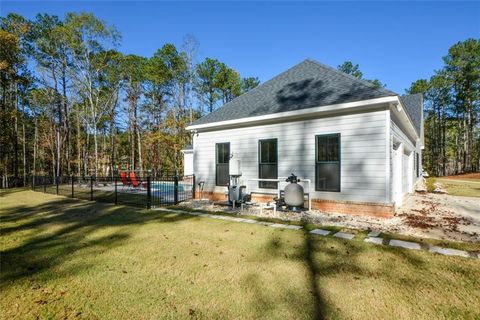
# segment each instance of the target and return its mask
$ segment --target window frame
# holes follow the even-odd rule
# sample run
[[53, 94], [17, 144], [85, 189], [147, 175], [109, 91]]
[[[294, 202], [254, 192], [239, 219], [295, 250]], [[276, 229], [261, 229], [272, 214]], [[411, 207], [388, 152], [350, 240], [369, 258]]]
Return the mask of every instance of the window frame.
[[[341, 133], [327, 133], [325, 134], [321, 134], [315, 135], [315, 169], [314, 167], [315, 173], [315, 191], [326, 192], [341, 192], [341, 157]], [[318, 173], [317, 164], [330, 164], [332, 163], [338, 164], [338, 189], [332, 190], [319, 189], [317, 184], [318, 178]], [[328, 137], [330, 136], [336, 136], [338, 139], [338, 160], [334, 161], [318, 161], [318, 137]]]
[[[272, 163], [262, 163], [261, 160], [261, 144], [262, 142], [271, 141], [275, 141], [276, 151], [275, 149], [276, 156], [275, 154], [276, 161], [275, 166], [276, 164], [276, 171], [275, 169], [276, 174], [276, 178], [271, 178], [274, 179], [278, 179], [278, 139], [276, 138], [269, 138], [265, 139], [259, 139], [258, 142], [258, 178], [261, 179], [260, 175], [261, 171], [261, 166], [267, 164], [265, 165], [274, 164]], [[258, 181], [258, 188], [265, 189], [278, 189], [278, 182], [276, 183], [277, 185], [276, 187], [268, 187], [262, 186], [262, 182], [262, 181]], [[270, 183], [268, 182], [263, 182], [264, 183]]]
[[[219, 163], [218, 160], [218, 146], [221, 145], [228, 145], [228, 155], [230, 158], [230, 142], [218, 142], [220, 143], [215, 143], [215, 186], [222, 186], [222, 187], [230, 185], [228, 181], [227, 184], [219, 184], [218, 181], [218, 166], [219, 164], [224, 165], [225, 163]], [[229, 160], [226, 164], [227, 166], [228, 178], [229, 176]]]

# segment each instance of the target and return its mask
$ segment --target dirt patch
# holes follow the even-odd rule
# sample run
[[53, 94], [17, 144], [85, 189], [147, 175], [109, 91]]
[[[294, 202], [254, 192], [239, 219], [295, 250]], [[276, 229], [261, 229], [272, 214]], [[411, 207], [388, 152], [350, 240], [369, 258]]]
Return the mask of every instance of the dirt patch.
[[480, 241], [480, 204], [480, 199], [438, 194], [414, 194], [407, 197], [404, 204], [401, 209], [397, 214], [411, 230], [408, 231], [417, 235], [441, 239], [445, 239], [474, 242]]

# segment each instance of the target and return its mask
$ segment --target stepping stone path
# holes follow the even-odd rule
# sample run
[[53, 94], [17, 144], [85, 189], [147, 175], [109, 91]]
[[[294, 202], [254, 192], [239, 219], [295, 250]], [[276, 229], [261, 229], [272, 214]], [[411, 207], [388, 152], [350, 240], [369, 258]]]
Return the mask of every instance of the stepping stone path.
[[[226, 216], [215, 214], [210, 214], [201, 212], [177, 210], [164, 208], [158, 208], [162, 211], [172, 212], [197, 216], [208, 217], [220, 220], [248, 223], [261, 225], [276, 228], [280, 228], [294, 230], [299, 230], [303, 228], [302, 226], [267, 222], [230, 216]], [[428, 251], [434, 253], [451, 256], [458, 256], [467, 258], [471, 257], [480, 259], [480, 253], [472, 255], [466, 251], [439, 247], [435, 246], [430, 246]], [[389, 241], [389, 246], [415, 250], [421, 250], [421, 247], [419, 243], [393, 239]], [[378, 236], [382, 233], [376, 230], [371, 230], [368, 234], [367, 238], [364, 239], [364, 242], [380, 245], [383, 244], [384, 239]], [[350, 240], [354, 238], [355, 234], [342, 232], [338, 232], [332, 235], [338, 238]], [[310, 231], [311, 234], [326, 236], [332, 233], [331, 231], [322, 229], [315, 229]]]
[[335, 237], [349, 240], [353, 239], [355, 235], [353, 234], [346, 233], [342, 232], [338, 232], [334, 234]]
[[364, 242], [366, 242], [376, 244], [382, 245], [383, 243], [383, 238], [377, 237], [371, 237], [373, 236], [365, 238]]
[[244, 219], [244, 221], [242, 222], [253, 224], [257, 223], [257, 221], [252, 219]]
[[315, 229], [309, 232], [312, 234], [313, 234], [325, 236], [331, 233], [329, 232], [331, 231], [320, 229]]
[[377, 237], [379, 236], [381, 232], [379, 231], [373, 230], [368, 233], [368, 237]]
[[400, 247], [408, 249], [419, 250], [421, 249], [420, 244], [413, 242], [398, 240], [390, 240], [389, 245], [395, 247]]
[[430, 252], [437, 253], [450, 256], [457, 256], [466, 257], [466, 258], [470, 257], [469, 253], [465, 251], [461, 250], [445, 248], [435, 246], [431, 246], [429, 249]]
[[[188, 212], [189, 215], [199, 216], [203, 216], [205, 214], [198, 212]], [[177, 212], [179, 213], [181, 212], [175, 211], [173, 212]]]
[[270, 227], [279, 228], [289, 229], [294, 230], [298, 230], [302, 228], [302, 226], [293, 225], [281, 224], [271, 224]]

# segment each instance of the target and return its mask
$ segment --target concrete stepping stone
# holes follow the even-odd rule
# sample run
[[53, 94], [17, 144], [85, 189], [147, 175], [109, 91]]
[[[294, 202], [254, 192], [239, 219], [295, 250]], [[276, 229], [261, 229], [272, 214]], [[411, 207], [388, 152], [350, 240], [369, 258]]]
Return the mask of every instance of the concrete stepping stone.
[[313, 234], [325, 236], [331, 233], [329, 232], [331, 231], [320, 229], [315, 229], [309, 232], [312, 234]]
[[279, 228], [289, 229], [293, 230], [297, 230], [302, 229], [302, 226], [292, 225], [282, 224], [276, 223], [278, 224], [271, 224], [270, 227]]
[[189, 215], [199, 216], [203, 216], [206, 214], [199, 212], [188, 212]]
[[416, 250], [420, 250], [421, 249], [420, 244], [413, 242], [398, 240], [390, 240], [389, 245], [395, 247], [400, 247], [408, 249]]
[[364, 242], [376, 244], [380, 244], [379, 245], [383, 244], [383, 238], [377, 237], [368, 237], [366, 238], [365, 238]]
[[335, 237], [349, 240], [353, 239], [355, 235], [353, 234], [346, 233], [342, 232], [338, 232], [334, 234]]
[[381, 232], [376, 230], [373, 230], [368, 233], [368, 237], [377, 237], [379, 236]]
[[274, 223], [267, 222], [261, 221], [257, 221], [255, 222], [261, 225], [268, 226], [270, 226], [274, 224]]
[[246, 223], [254, 224], [258, 223], [258, 221], [251, 219], [243, 219], [243, 222]]
[[469, 258], [470, 256], [468, 252], [461, 250], [446, 248], [444, 248], [436, 246], [431, 246], [429, 249], [430, 252], [437, 253], [444, 255], [453, 256], [459, 256]]

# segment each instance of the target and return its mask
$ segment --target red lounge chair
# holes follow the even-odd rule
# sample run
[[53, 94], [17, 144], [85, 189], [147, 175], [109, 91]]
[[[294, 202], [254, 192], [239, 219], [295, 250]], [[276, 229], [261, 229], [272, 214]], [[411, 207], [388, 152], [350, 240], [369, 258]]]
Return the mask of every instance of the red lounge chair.
[[138, 181], [134, 172], [130, 172], [129, 175], [131, 183], [132, 186], [134, 190], [141, 190], [143, 186], [144, 189], [145, 187], [145, 183], [141, 181], [140, 182]]
[[131, 184], [129, 183], [127, 179], [127, 175], [125, 171], [121, 171], [120, 174], [121, 179], [122, 183], [123, 184], [122, 189], [126, 188], [130, 188]]

